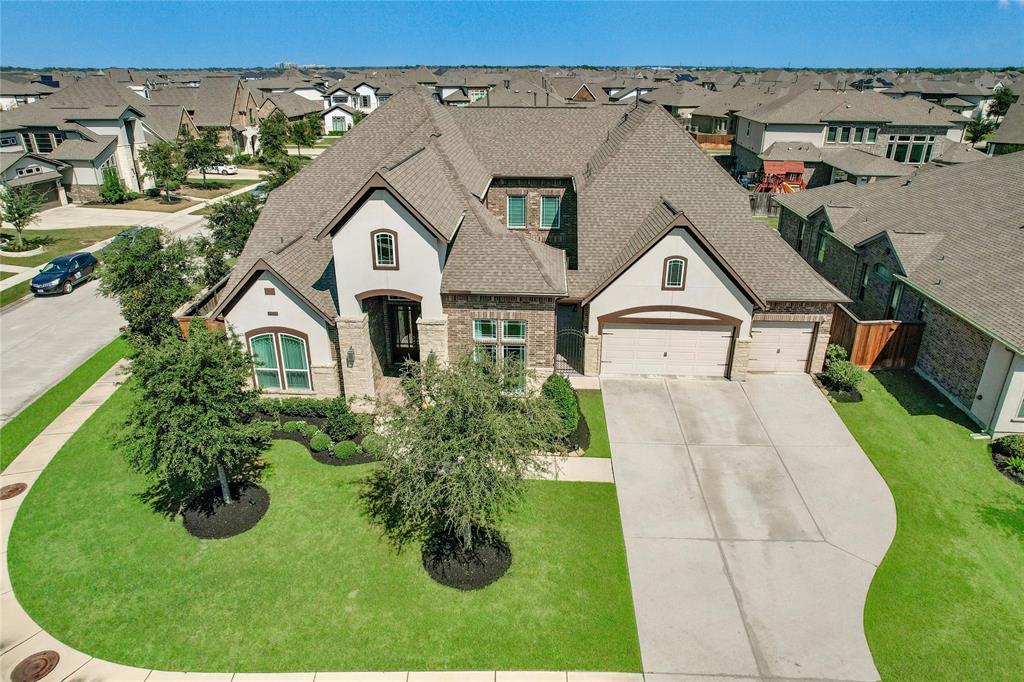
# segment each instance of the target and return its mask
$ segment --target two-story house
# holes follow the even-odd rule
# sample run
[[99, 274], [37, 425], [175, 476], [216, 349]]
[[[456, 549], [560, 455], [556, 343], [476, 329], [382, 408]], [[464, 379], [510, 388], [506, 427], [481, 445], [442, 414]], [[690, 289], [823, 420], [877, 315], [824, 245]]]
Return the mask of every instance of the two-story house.
[[463, 354], [500, 361], [520, 360], [543, 376], [555, 367], [562, 334], [579, 340], [579, 354], [564, 358], [577, 372], [589, 375], [667, 374], [743, 378], [750, 372], [807, 372], [821, 368], [834, 303], [847, 300], [803, 262], [772, 229], [750, 219], [747, 196], [669, 113], [656, 104], [551, 107], [448, 107], [434, 101], [424, 87], [404, 90], [271, 194], [237, 264], [223, 285], [179, 312], [179, 319], [202, 316], [243, 338], [254, 357], [254, 382], [269, 392], [359, 397], [376, 395], [405, 358], [447, 360]]
[[[772, 160], [800, 162], [805, 166], [804, 178], [809, 188], [834, 182], [833, 169], [838, 167], [841, 173], [850, 174], [852, 169], [858, 178], [891, 177], [892, 172], [871, 176], [872, 164], [890, 172], [893, 164], [875, 161], [881, 159], [908, 166], [919, 166], [940, 155], [950, 143], [962, 143], [966, 122], [963, 117], [938, 105], [913, 98], [895, 100], [875, 92], [854, 90], [840, 91], [808, 89], [784, 95], [755, 108], [739, 111], [735, 114], [736, 126], [733, 150], [736, 172], [753, 172], [761, 170], [766, 153]], [[807, 149], [799, 149], [800, 158], [788, 159], [782, 158], [789, 143], [802, 143], [813, 147], [820, 160], [809, 157]], [[837, 167], [829, 163], [832, 156], [840, 157]]]
[[909, 176], [861, 186], [844, 183], [776, 197], [782, 208], [779, 233], [803, 258], [850, 298], [849, 311], [860, 320], [922, 321], [924, 325], [915, 368], [990, 433], [1024, 432], [1024, 246], [1024, 207], [1020, 190], [1024, 169], [1024, 151], [951, 167], [928, 165]]

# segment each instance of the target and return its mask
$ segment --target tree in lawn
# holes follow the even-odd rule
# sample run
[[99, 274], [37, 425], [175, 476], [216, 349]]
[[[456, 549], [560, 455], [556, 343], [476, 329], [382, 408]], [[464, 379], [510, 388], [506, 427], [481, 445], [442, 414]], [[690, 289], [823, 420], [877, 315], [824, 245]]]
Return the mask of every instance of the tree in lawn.
[[322, 129], [322, 120], [317, 112], [312, 112], [302, 118], [289, 124], [289, 138], [292, 143], [296, 145], [296, 152], [301, 155], [301, 147], [312, 147], [320, 136]]
[[268, 163], [269, 173], [264, 177], [268, 190], [274, 189], [282, 185], [294, 176], [302, 167], [302, 163], [298, 157], [284, 154], [271, 159]]
[[1000, 118], [1005, 116], [1011, 104], [1017, 101], [1017, 96], [1011, 88], [1004, 86], [994, 91], [992, 101], [989, 106], [988, 115], [992, 117]]
[[198, 321], [190, 327], [187, 340], [178, 335], [169, 337], [158, 347], [145, 349], [132, 361], [130, 373], [135, 382], [136, 399], [130, 410], [126, 429], [119, 442], [130, 468], [150, 477], [150, 493], [156, 498], [170, 503], [167, 511], [218, 484], [224, 504], [235, 502], [230, 483], [240, 477], [254, 476], [263, 451], [269, 443], [269, 424], [254, 420], [258, 407], [259, 395], [250, 389], [251, 364], [239, 341], [222, 330], [209, 330]]
[[207, 285], [211, 285], [221, 278], [229, 270], [225, 257], [238, 258], [252, 230], [264, 203], [250, 192], [231, 197], [213, 205], [211, 214], [207, 217], [207, 226], [209, 238], [202, 239], [198, 242], [205, 261], [204, 280]]
[[289, 125], [286, 117], [280, 110], [276, 110], [261, 121], [258, 126], [258, 133], [259, 151], [261, 158], [264, 162], [285, 154], [285, 146], [289, 140]]
[[983, 117], [980, 112], [976, 112], [967, 125], [965, 130], [965, 134], [968, 141], [974, 143], [982, 140], [988, 135], [997, 127], [995, 121]]
[[153, 179], [155, 185], [164, 193], [165, 201], [170, 204], [171, 198], [170, 192], [178, 188], [187, 179], [188, 167], [181, 149], [176, 143], [162, 140], [151, 143], [140, 150], [139, 157], [148, 175]]
[[196, 292], [194, 286], [196, 262], [191, 244], [182, 240], [172, 240], [165, 244], [160, 229], [151, 228], [141, 230], [131, 237], [114, 241], [106, 253], [98, 269], [101, 294], [117, 299], [126, 323], [125, 331], [137, 346], [157, 345], [167, 337], [177, 334], [178, 327], [172, 316], [173, 312]]
[[0, 207], [3, 221], [9, 223], [15, 228], [16, 236], [16, 246], [18, 250], [24, 250], [23, 230], [38, 219], [39, 211], [44, 202], [43, 195], [26, 186], [20, 187], [11, 187], [4, 185], [0, 190]]
[[[467, 356], [444, 368], [431, 358], [421, 363], [410, 363], [402, 383], [405, 401], [381, 403], [380, 412], [386, 446], [379, 465], [364, 483], [360, 496], [365, 510], [399, 546], [411, 541], [424, 541], [424, 565], [435, 579], [458, 588], [479, 587], [498, 578], [508, 565], [509, 553], [498, 533], [504, 517], [523, 497], [527, 476], [548, 470], [549, 463], [535, 454], [557, 450], [563, 425], [551, 402], [534, 391], [520, 391], [526, 374], [521, 365], [478, 362]], [[483, 578], [457, 574], [474, 573], [474, 565], [485, 574]], [[506, 562], [496, 570], [488, 563]]]
[[219, 145], [218, 130], [211, 128], [204, 128], [196, 138], [187, 132], [181, 139], [181, 148], [183, 157], [188, 168], [201, 171], [203, 186], [207, 186], [207, 172], [216, 165], [227, 163], [226, 150]]

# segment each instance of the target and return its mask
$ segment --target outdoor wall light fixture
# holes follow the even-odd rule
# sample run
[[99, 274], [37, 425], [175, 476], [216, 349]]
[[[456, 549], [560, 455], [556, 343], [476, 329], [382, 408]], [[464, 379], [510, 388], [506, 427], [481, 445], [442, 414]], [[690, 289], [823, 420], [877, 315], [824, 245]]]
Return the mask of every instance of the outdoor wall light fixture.
[[352, 368], [354, 366], [355, 356], [354, 348], [351, 346], [349, 346], [346, 353], [346, 364], [348, 368]]

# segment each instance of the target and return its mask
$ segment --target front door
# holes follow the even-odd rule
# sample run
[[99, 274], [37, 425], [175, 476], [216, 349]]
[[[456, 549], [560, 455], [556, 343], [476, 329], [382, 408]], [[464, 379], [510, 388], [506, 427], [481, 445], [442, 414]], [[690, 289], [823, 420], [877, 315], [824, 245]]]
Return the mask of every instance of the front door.
[[390, 333], [391, 363], [397, 366], [408, 359], [419, 361], [419, 349], [417, 327], [416, 322], [420, 315], [420, 304], [412, 302], [392, 302], [388, 303], [390, 318]]

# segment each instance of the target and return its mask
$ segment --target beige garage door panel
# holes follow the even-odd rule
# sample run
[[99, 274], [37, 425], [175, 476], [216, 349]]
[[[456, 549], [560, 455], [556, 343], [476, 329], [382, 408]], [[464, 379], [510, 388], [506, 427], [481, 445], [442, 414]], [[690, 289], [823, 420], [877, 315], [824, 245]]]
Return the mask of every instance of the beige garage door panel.
[[748, 369], [753, 372], [804, 373], [806, 369], [814, 334], [815, 322], [762, 322], [752, 325], [752, 342], [750, 351]]
[[603, 330], [602, 343], [602, 374], [658, 374], [704, 376], [724, 376], [727, 370], [733, 332], [731, 326], [628, 324], [607, 324]]

